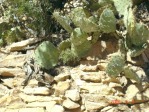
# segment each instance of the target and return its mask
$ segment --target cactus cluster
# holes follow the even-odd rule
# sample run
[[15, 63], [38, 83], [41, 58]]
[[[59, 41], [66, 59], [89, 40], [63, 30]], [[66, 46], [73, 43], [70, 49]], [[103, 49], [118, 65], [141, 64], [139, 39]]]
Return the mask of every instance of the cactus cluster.
[[[139, 79], [135, 78], [134, 74], [130, 68], [131, 67], [127, 67], [126, 61], [126, 57], [129, 53], [130, 57], [135, 57], [140, 55], [147, 47], [147, 41], [149, 38], [149, 30], [146, 24], [139, 22], [137, 22], [134, 14], [135, 12], [135, 7], [138, 3], [132, 0], [100, 0], [96, 1], [92, 0], [84, 0], [80, 3], [84, 4], [79, 7], [75, 7], [71, 9], [69, 13], [61, 14], [60, 11], [54, 11], [53, 16], [66, 31], [70, 34], [70, 38], [61, 42], [56, 49], [59, 51], [59, 56], [53, 57], [56, 58], [60, 59], [65, 63], [66, 63], [73, 60], [80, 59], [86, 56], [87, 52], [89, 51], [93, 44], [97, 42], [102, 35], [102, 34], [107, 33], [111, 34], [112, 33], [114, 34], [119, 33], [116, 37], [118, 40], [123, 41], [121, 46], [123, 46], [123, 50], [119, 50], [118, 55], [112, 56], [108, 64], [106, 71], [110, 76], [115, 76], [119, 75], [123, 70], [124, 72], [128, 78], [132, 78], [138, 81], [138, 80]], [[115, 26], [119, 25], [120, 27], [124, 27], [124, 31], [119, 31], [119, 29]], [[119, 15], [119, 18], [115, 17]], [[121, 23], [117, 22], [121, 20]], [[47, 66], [42, 65], [45, 67]]]

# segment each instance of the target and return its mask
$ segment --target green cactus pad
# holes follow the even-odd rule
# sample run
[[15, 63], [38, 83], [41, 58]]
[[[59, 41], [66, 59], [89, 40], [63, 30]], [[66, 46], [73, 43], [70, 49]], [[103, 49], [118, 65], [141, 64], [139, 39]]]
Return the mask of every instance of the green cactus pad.
[[115, 6], [120, 15], [124, 15], [125, 12], [129, 6], [131, 7], [133, 3], [132, 0], [111, 0], [114, 2], [114, 6]]
[[71, 62], [71, 63], [77, 61], [79, 59], [73, 50], [72, 50], [68, 48], [69, 49], [64, 50], [60, 53], [60, 57], [59, 57], [63, 62], [65, 64]]
[[57, 65], [59, 56], [59, 52], [57, 48], [50, 42], [49, 41], [45, 41], [43, 42], [36, 48], [35, 53], [35, 59], [37, 63], [38, 64], [43, 68], [48, 69], [52, 68]]
[[100, 6], [104, 6], [112, 3], [112, 0], [98, 0], [99, 7]]
[[108, 33], [113, 32], [116, 30], [116, 19], [113, 12], [111, 12], [113, 11], [109, 9], [105, 9], [102, 13], [101, 15], [98, 23], [100, 27], [100, 31], [101, 29], [104, 33]]
[[141, 46], [135, 46], [134, 48], [128, 49], [128, 52], [131, 57], [135, 57], [138, 56], [144, 52], [147, 47], [147, 44], [146, 43]]
[[132, 35], [130, 35], [132, 43], [133, 44], [137, 46], [142, 46], [146, 41], [147, 43], [147, 41], [149, 38], [149, 30], [147, 26], [145, 24], [141, 23], [137, 23], [133, 26], [135, 27], [131, 30], [133, 32], [129, 33]]
[[69, 18], [70, 17], [60, 15], [60, 13], [59, 12], [55, 12], [54, 11], [53, 16], [60, 24], [61, 26], [62, 24], [62, 26], [67, 32], [71, 33], [73, 31], [71, 27], [70, 26], [70, 22], [71, 22]]
[[75, 28], [71, 35], [71, 39], [70, 37], [71, 41], [72, 45], [71, 43], [71, 49], [76, 53], [78, 57], [82, 57], [85, 56], [90, 49], [92, 45], [90, 41], [86, 39], [88, 38], [88, 37], [87, 33], [83, 32], [80, 28]]
[[106, 71], [107, 74], [112, 77], [116, 77], [117, 76], [123, 71], [125, 64], [124, 58], [120, 55], [115, 55], [113, 56], [112, 56], [110, 61], [107, 66]]
[[90, 15], [88, 11], [87, 10], [80, 7], [79, 7], [77, 8], [76, 8], [71, 12], [70, 17], [75, 25], [78, 27], [79, 27], [84, 31], [88, 33], [92, 32], [96, 32], [99, 31], [99, 27], [96, 22], [97, 20], [95, 17], [91, 16]]
[[58, 48], [60, 52], [64, 50], [66, 50], [66, 49], [71, 47], [71, 44], [70, 39], [69, 39], [62, 41], [58, 46]]
[[124, 69], [124, 73], [126, 77], [134, 80], [138, 82], [139, 84], [141, 81], [141, 80], [138, 76], [135, 71], [133, 71], [130, 67], [126, 66]]

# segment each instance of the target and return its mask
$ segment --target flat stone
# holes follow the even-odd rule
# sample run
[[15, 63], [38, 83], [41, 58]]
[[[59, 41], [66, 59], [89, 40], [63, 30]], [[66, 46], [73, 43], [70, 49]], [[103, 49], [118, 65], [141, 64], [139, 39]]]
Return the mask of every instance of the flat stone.
[[12, 78], [5, 78], [7, 79], [2, 79], [3, 83], [3, 85], [4, 85], [10, 88], [13, 88], [14, 86], [13, 81], [15, 80]]
[[0, 75], [6, 77], [12, 77], [17, 76], [21, 77], [25, 76], [25, 73], [22, 69], [18, 68], [0, 68]]
[[142, 82], [149, 82], [149, 78], [147, 76], [145, 72], [142, 68], [138, 68], [140, 69], [136, 72], [136, 74], [140, 79]]
[[136, 95], [139, 91], [139, 89], [135, 86], [137, 85], [129, 85], [126, 91], [125, 98], [128, 100], [132, 100]]
[[131, 106], [131, 111], [134, 112], [138, 112], [138, 108], [142, 109], [141, 110], [141, 112], [148, 112], [149, 108], [148, 104], [149, 106], [149, 102], [145, 102], [147, 103], [136, 104]]
[[19, 109], [7, 109], [4, 111], [0, 111], [1, 112], [20, 112]]
[[0, 68], [11, 67], [22, 67], [26, 59], [27, 55], [23, 54], [18, 54], [20, 55], [9, 55], [2, 60], [0, 61], [1, 65], [0, 63]]
[[59, 83], [55, 86], [57, 87], [53, 87], [55, 88], [55, 93], [54, 93], [56, 96], [63, 95], [66, 93], [64, 92], [70, 88], [70, 81], [68, 80], [63, 82], [61, 81], [62, 82], [57, 82]]
[[51, 110], [50, 112], [65, 112], [65, 109], [60, 105], [54, 105], [54, 106]]
[[62, 98], [53, 96], [41, 96], [37, 95], [39, 96], [31, 95], [27, 95], [23, 93], [20, 93], [19, 96], [24, 102], [48, 102], [55, 101], [56, 103], [60, 103], [64, 100]]
[[73, 101], [79, 101], [80, 99], [80, 95], [78, 90], [76, 89], [72, 89], [74, 90], [68, 90], [65, 92], [65, 96], [68, 98], [69, 98]]
[[23, 50], [25, 47], [28, 47], [26, 46], [33, 43], [38, 40], [35, 38], [29, 38], [29, 39], [18, 42], [16, 42], [7, 47], [7, 48], [10, 52], [15, 51]]
[[109, 85], [110, 89], [111, 88], [119, 87], [122, 88], [121, 84], [115, 83], [114, 82], [110, 82]]
[[99, 102], [106, 104], [110, 101], [108, 100], [112, 97], [108, 98], [110, 97], [105, 97], [105, 95], [101, 93], [99, 94], [86, 94], [82, 95], [82, 100], [85, 101], [90, 101], [98, 103], [101, 103]]
[[29, 87], [27, 87], [23, 89], [23, 91], [25, 94], [29, 94], [40, 95], [49, 95], [51, 92], [49, 88], [45, 87], [37, 87], [33, 88]]
[[100, 93], [107, 95], [114, 94], [116, 92], [112, 87], [111, 89], [108, 85], [101, 83], [86, 83], [79, 86], [80, 87], [80, 91], [84, 90], [83, 91], [85, 90], [89, 93], [97, 93], [95, 94]]
[[6, 110], [6, 108], [0, 108], [0, 112], [5, 112]]
[[2, 107], [8, 105], [10, 102], [12, 98], [9, 94], [6, 94], [0, 98], [0, 104]]
[[64, 100], [63, 105], [65, 108], [70, 109], [75, 109], [80, 107], [80, 105], [79, 104], [74, 102], [69, 99], [65, 99], [67, 100]]
[[86, 72], [80, 75], [80, 79], [87, 81], [96, 82], [101, 82], [102, 78], [104, 78], [104, 75], [99, 72]]
[[149, 88], [144, 91], [146, 92], [143, 92], [143, 95], [147, 97], [149, 100]]
[[[111, 110], [113, 107], [112, 106], [106, 106], [106, 107], [104, 107], [103, 109], [101, 109], [101, 112], [113, 112], [113, 111], [111, 111]], [[110, 111], [109, 111], [110, 110]]]
[[8, 93], [9, 89], [5, 86], [2, 84], [0, 84], [0, 98]]
[[60, 73], [59, 75], [54, 77], [54, 79], [56, 82], [65, 81], [65, 80], [70, 78], [70, 73]]
[[85, 72], [97, 72], [98, 69], [96, 65], [84, 66], [86, 65], [80, 65], [80, 69]]
[[39, 82], [35, 79], [31, 79], [30, 81], [29, 79], [28, 86], [29, 86], [33, 88], [33, 87], [37, 87], [37, 86]]
[[[34, 107], [36, 108], [24, 108], [18, 109], [20, 110], [16, 112], [45, 112], [44, 108]], [[12, 112], [12, 111], [11, 110], [11, 112]]]
[[70, 69], [71, 77], [74, 81], [80, 79], [80, 75], [84, 72], [78, 68], [73, 68], [71, 71]]
[[86, 110], [90, 111], [91, 110], [95, 110], [102, 109], [104, 107], [109, 106], [107, 105], [109, 104], [100, 102], [98, 103], [90, 101], [85, 101], [85, 104]]
[[97, 68], [102, 71], [105, 71], [108, 63], [103, 62], [99, 62], [97, 65]]
[[32, 102], [27, 104], [26, 107], [32, 108], [41, 107], [49, 107], [47, 106], [52, 107], [57, 103], [54, 101], [50, 101], [52, 102]]

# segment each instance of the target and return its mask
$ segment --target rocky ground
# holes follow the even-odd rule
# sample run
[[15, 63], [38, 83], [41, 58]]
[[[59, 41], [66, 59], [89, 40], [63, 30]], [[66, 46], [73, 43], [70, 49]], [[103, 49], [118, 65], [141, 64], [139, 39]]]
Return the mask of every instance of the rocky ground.
[[[104, 51], [106, 49], [101, 49], [100, 44], [96, 44], [91, 51], [89, 56], [85, 59], [82, 59], [80, 65], [74, 67], [62, 66], [60, 67], [61, 71], [58, 75], [54, 76], [50, 74], [45, 73], [47, 83], [48, 81], [52, 85], [49, 87], [43, 85], [39, 85], [39, 81], [34, 78], [30, 80], [27, 86], [21, 86], [21, 84], [26, 78], [25, 72], [22, 68], [24, 63], [33, 52], [33, 50], [27, 50], [27, 52], [22, 52], [22, 49], [27, 48], [26, 46], [31, 43], [36, 41], [34, 39], [30, 39], [22, 42], [15, 43], [5, 48], [0, 50], [0, 112], [148, 112], [149, 108], [149, 80], [146, 75], [143, 69], [137, 66], [133, 66], [141, 80], [141, 83], [137, 83], [135, 80], [129, 79], [122, 75], [116, 78], [111, 78], [105, 73], [105, 69], [107, 64], [107, 60], [96, 59], [96, 58], [92, 56], [99, 55], [99, 53], [102, 57], [104, 59], [106, 55], [106, 51], [101, 53], [100, 51]], [[107, 48], [111, 48], [107, 52], [113, 52], [115, 50], [115, 46], [112, 44], [107, 42]], [[142, 63], [145, 61], [140, 60], [138, 61]]]

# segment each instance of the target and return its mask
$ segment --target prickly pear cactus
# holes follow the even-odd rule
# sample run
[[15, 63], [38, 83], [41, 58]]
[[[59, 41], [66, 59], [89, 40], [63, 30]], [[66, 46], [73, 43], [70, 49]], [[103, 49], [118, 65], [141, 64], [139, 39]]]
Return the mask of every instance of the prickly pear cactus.
[[100, 31], [101, 29], [104, 33], [108, 33], [113, 32], [116, 30], [116, 19], [113, 12], [111, 12], [113, 11], [109, 9], [105, 9], [102, 13], [101, 15], [98, 23], [100, 27]]
[[128, 7], [130, 6], [130, 8], [133, 4], [132, 0], [111, 0], [114, 2], [114, 6], [115, 6], [120, 15], [126, 15], [124, 14]]
[[135, 71], [132, 70], [131, 67], [127, 66], [125, 66], [124, 71], [124, 73], [126, 77], [134, 80], [139, 83], [141, 82], [140, 78], [138, 76], [135, 72]]
[[71, 47], [72, 51], [73, 51], [78, 55], [76, 56], [81, 57], [85, 56], [90, 49], [92, 45], [90, 41], [88, 39], [87, 41], [88, 35], [88, 34], [83, 31], [79, 28], [75, 28], [71, 35], [71, 39], [70, 37], [71, 41], [71, 44], [72, 42]]
[[62, 51], [60, 54], [60, 55], [59, 59], [62, 60], [63, 64], [65, 64], [72, 63], [69, 65], [73, 65], [76, 61], [77, 63], [77, 60], [79, 60], [79, 58], [76, 53], [72, 50], [68, 48], [67, 49]]
[[146, 43], [149, 38], [149, 30], [145, 24], [141, 23], [137, 23], [133, 26], [135, 27], [130, 31], [132, 31], [129, 36], [130, 36], [131, 40], [133, 45], [140, 46], [141, 46], [145, 43]]
[[71, 44], [70, 39], [69, 39], [62, 41], [58, 46], [58, 48], [60, 52], [64, 50], [66, 50], [66, 49], [71, 47]]
[[71, 21], [68, 16], [64, 16], [60, 15], [60, 13], [55, 11], [53, 14], [53, 17], [61, 24], [59, 25], [63, 25], [62, 26], [67, 32], [71, 33], [73, 30], [70, 25]]
[[128, 52], [127, 53], [131, 56], [129, 57], [134, 57], [138, 56], [144, 52], [147, 47], [147, 44], [146, 43], [141, 46], [135, 46], [134, 48], [128, 49]]
[[35, 59], [37, 63], [38, 64], [43, 68], [48, 69], [52, 68], [57, 65], [59, 57], [59, 52], [57, 48], [50, 42], [49, 41], [45, 41], [42, 43], [36, 48], [35, 53]]
[[124, 56], [122, 56], [118, 54], [113, 56], [112, 56], [109, 63], [108, 64], [106, 70], [106, 72], [109, 76], [114, 77], [118, 76], [123, 70], [125, 65], [125, 61], [123, 57]]
[[99, 7], [100, 6], [104, 6], [112, 3], [112, 0], [98, 0]]
[[148, 38], [149, 40], [149, 30], [147, 26], [148, 25], [146, 25], [142, 23], [137, 23], [135, 19], [134, 13], [135, 13], [132, 8], [128, 8], [128, 11], [125, 12], [124, 20], [124, 24], [125, 24], [127, 30], [126, 41], [126, 46], [131, 57], [134, 57], [139, 56], [147, 47], [147, 43], [146, 45]]
[[79, 8], [76, 8], [71, 12], [70, 17], [73, 22], [76, 26], [81, 28], [82, 31], [83, 29], [83, 31], [88, 33], [93, 32], [95, 32], [99, 31], [99, 27], [97, 23], [97, 18], [95, 18], [95, 17], [90, 15], [89, 11], [81, 7], [77, 7]]

